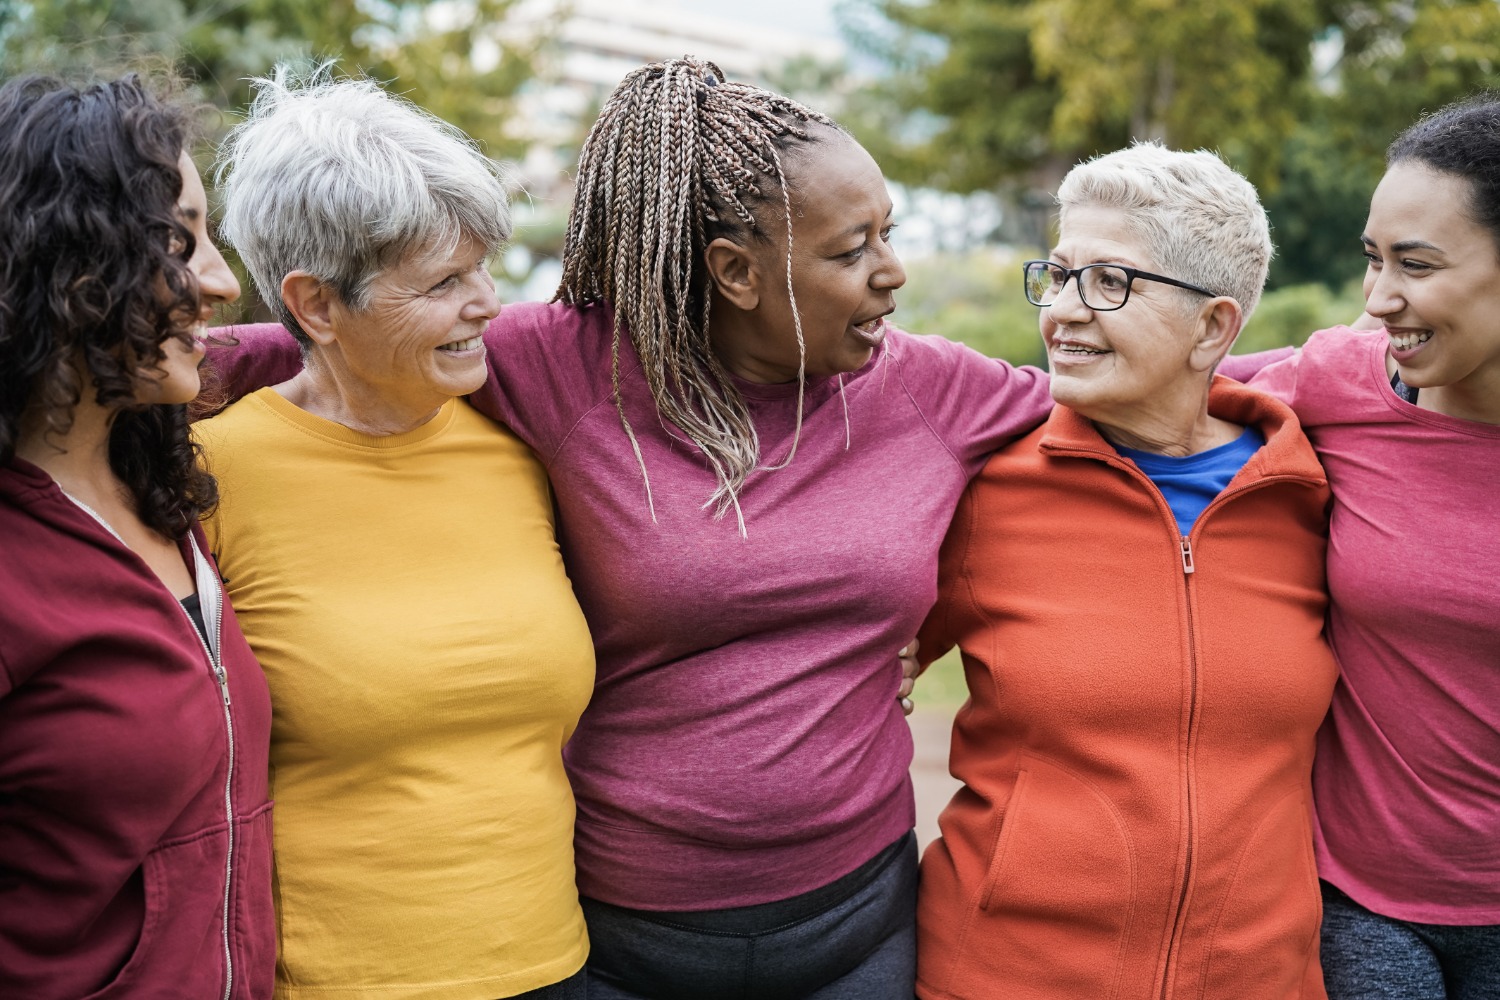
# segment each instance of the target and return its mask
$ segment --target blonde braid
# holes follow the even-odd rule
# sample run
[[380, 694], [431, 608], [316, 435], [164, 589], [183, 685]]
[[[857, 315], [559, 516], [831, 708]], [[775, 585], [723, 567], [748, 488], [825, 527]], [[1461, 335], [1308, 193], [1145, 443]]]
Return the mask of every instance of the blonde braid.
[[706, 457], [719, 485], [706, 502], [720, 517], [733, 507], [742, 534], [745, 527], [738, 494], [760, 460], [760, 443], [748, 408], [708, 338], [712, 296], [703, 255], [708, 244], [722, 235], [740, 242], [769, 239], [755, 209], [773, 203], [783, 213], [786, 229], [786, 277], [799, 352], [797, 421], [790, 452], [775, 468], [782, 468], [795, 456], [803, 419], [806, 349], [791, 276], [792, 210], [782, 151], [815, 138], [805, 129], [809, 122], [839, 130], [832, 120], [781, 96], [743, 84], [725, 81], [717, 65], [687, 57], [646, 66], [629, 74], [606, 102], [584, 145], [563, 254], [564, 270], [556, 300], [577, 306], [604, 303], [613, 307], [612, 382], [615, 407], [643, 474], [648, 504], [655, 515], [649, 480], [639, 444], [624, 411], [620, 388], [619, 348], [622, 331], [630, 336], [660, 417], [680, 429]]

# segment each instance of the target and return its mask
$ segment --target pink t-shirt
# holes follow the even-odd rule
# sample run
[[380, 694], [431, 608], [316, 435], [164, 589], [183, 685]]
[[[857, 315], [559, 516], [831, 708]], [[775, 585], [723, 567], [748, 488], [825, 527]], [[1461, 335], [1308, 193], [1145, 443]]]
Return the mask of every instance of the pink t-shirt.
[[[653, 523], [639, 466], [611, 401], [611, 316], [607, 309], [527, 304], [507, 307], [487, 332], [491, 380], [471, 401], [509, 425], [538, 452], [555, 487], [563, 552], [597, 647], [597, 689], [565, 753], [578, 804], [576, 851], [580, 891], [609, 903], [642, 909], [691, 910], [758, 904], [810, 891], [851, 871], [912, 827], [911, 736], [896, 700], [899, 648], [913, 637], [935, 598], [937, 555], [958, 497], [989, 452], [1040, 422], [1052, 405], [1043, 373], [1018, 369], [947, 341], [892, 332], [866, 368], [841, 378], [808, 379], [801, 442], [789, 466], [753, 474], [740, 494], [748, 537], [741, 537], [733, 512], [718, 520], [704, 507], [716, 482], [700, 452], [658, 418], [628, 338], [620, 347], [623, 406], [639, 441], [656, 509]], [[796, 386], [742, 383], [767, 465], [781, 461], [791, 443]]]
[[1385, 369], [1385, 332], [1338, 328], [1315, 333], [1297, 356], [1264, 369], [1250, 384], [1288, 401], [1298, 415], [1327, 471], [1334, 496], [1329, 545], [1329, 637], [1342, 671], [1328, 718], [1320, 731], [1314, 774], [1317, 857], [1321, 875], [1370, 910], [1395, 918], [1436, 924], [1481, 925], [1500, 923], [1500, 426], [1457, 419], [1409, 405], [1394, 394]]

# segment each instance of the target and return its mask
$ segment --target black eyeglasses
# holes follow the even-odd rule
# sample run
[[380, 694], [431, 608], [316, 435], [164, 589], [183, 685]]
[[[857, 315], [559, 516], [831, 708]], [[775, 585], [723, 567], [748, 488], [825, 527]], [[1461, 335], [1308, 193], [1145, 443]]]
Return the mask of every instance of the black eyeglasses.
[[1024, 287], [1028, 302], [1039, 307], [1050, 306], [1070, 279], [1076, 279], [1078, 292], [1085, 306], [1094, 311], [1111, 311], [1119, 309], [1127, 303], [1134, 280], [1139, 279], [1154, 281], [1182, 288], [1210, 297], [1218, 297], [1216, 293], [1196, 285], [1122, 265], [1108, 264], [1092, 264], [1077, 268], [1067, 268], [1047, 260], [1028, 260], [1023, 263]]

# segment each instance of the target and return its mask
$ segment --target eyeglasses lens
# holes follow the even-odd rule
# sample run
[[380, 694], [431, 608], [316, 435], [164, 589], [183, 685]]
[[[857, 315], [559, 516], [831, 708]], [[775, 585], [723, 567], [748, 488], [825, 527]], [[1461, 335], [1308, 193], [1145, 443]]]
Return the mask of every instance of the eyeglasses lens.
[[[1111, 309], [1120, 307], [1128, 295], [1130, 283], [1129, 273], [1117, 266], [1097, 264], [1085, 266], [1078, 275], [1079, 291], [1085, 305], [1093, 309]], [[1068, 269], [1044, 262], [1036, 262], [1027, 265], [1024, 275], [1026, 296], [1031, 303], [1040, 306], [1050, 305], [1060, 294], [1069, 277]]]

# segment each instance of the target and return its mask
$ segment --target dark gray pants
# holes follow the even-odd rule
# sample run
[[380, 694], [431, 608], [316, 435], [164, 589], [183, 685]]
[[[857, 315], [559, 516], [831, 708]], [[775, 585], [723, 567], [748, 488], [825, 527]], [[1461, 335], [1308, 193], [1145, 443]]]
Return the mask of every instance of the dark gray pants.
[[827, 886], [787, 900], [755, 906], [704, 912], [668, 913], [621, 908], [586, 898], [582, 901], [592, 944], [587, 967], [589, 1000], [909, 1000], [914, 996], [917, 851], [915, 836], [910, 833], [851, 874]]
[[1321, 954], [1328, 1000], [1495, 1000], [1500, 997], [1500, 926], [1453, 926], [1409, 922], [1386, 917], [1370, 911], [1325, 881], [1322, 885], [1324, 912], [1321, 942]]

